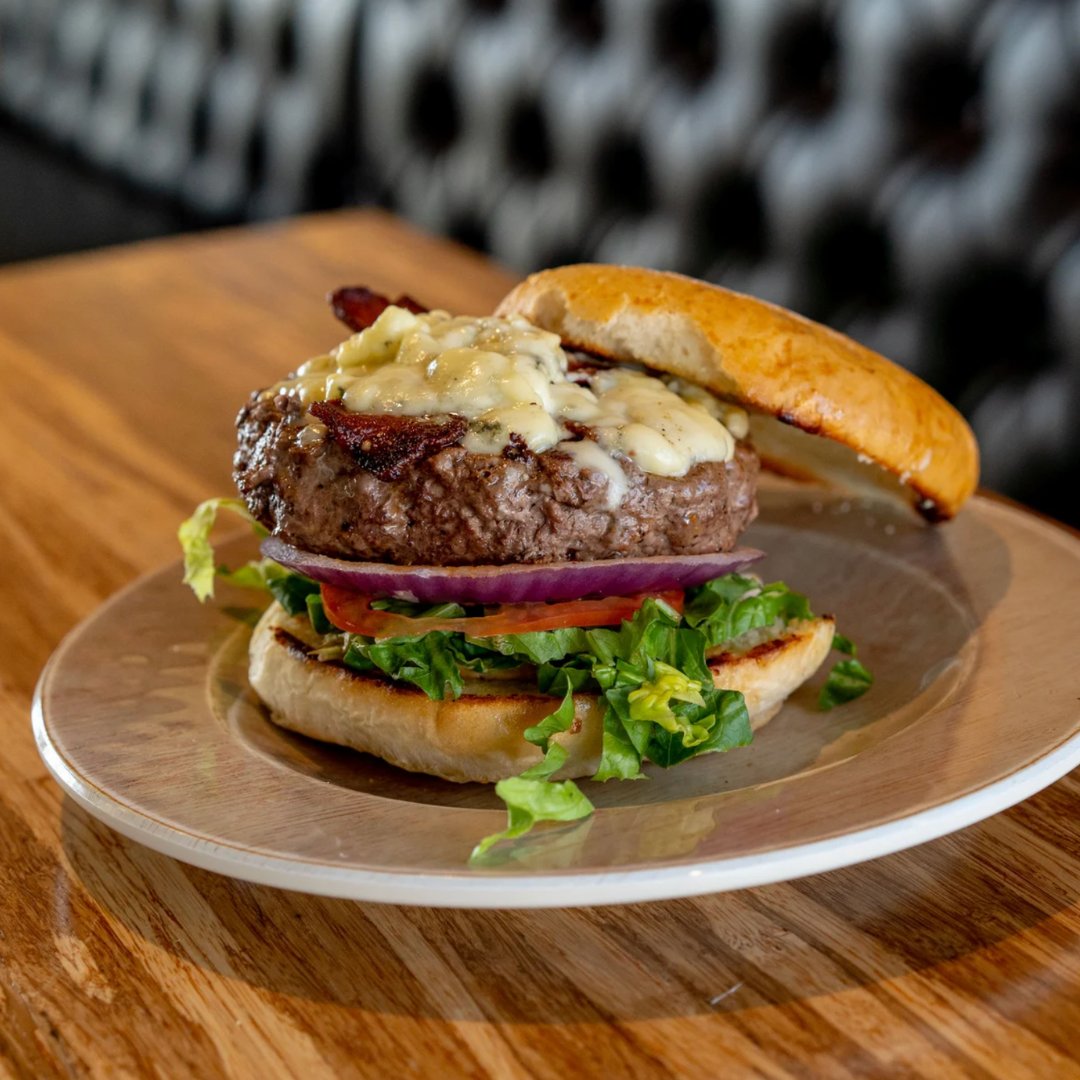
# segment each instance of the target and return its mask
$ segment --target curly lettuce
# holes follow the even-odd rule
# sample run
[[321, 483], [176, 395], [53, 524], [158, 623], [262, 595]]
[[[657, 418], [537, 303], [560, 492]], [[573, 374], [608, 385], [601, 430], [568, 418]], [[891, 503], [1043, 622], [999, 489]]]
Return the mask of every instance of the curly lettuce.
[[852, 701], [868, 691], [874, 681], [871, 673], [856, 657], [856, 646], [851, 640], [839, 634], [834, 634], [832, 649], [847, 655], [850, 659], [838, 661], [831, 669], [819, 695], [818, 704], [821, 711], [827, 711], [839, 705]]
[[183, 552], [184, 568], [183, 584], [189, 585], [201, 603], [214, 596], [216, 577], [221, 577], [239, 586], [268, 589], [270, 577], [282, 577], [290, 573], [269, 560], [253, 561], [234, 571], [217, 565], [210, 537], [220, 511], [224, 510], [236, 515], [251, 525], [256, 535], [267, 536], [267, 531], [250, 513], [242, 499], [221, 497], [207, 500], [200, 504], [191, 516], [180, 525], [177, 535]]

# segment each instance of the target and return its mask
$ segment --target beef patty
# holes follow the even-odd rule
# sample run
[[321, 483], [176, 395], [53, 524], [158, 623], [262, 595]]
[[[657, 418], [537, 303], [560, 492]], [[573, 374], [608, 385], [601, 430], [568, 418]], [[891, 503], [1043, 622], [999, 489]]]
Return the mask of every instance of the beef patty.
[[328, 555], [401, 564], [463, 565], [598, 559], [618, 557], [708, 553], [733, 549], [739, 534], [756, 516], [757, 455], [742, 442], [729, 463], [698, 463], [680, 478], [648, 474], [626, 459], [620, 462], [628, 479], [626, 495], [614, 510], [607, 508], [607, 476], [554, 449], [537, 455], [513, 444], [501, 455], [472, 453], [438, 438], [431, 440], [430, 451], [414, 457], [391, 468], [373, 467], [355, 441], [329, 433], [317, 439], [301, 403], [285, 396], [261, 399], [256, 394], [240, 413], [233, 477], [252, 514], [273, 533], [297, 547]]

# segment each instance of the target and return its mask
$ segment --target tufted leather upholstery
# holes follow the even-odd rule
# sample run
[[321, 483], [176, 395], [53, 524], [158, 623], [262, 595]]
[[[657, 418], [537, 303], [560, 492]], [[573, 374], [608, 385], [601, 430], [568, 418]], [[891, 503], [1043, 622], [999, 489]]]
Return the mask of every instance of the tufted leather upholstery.
[[483, 247], [519, 270], [583, 258], [673, 267], [776, 300], [846, 330], [920, 373], [961, 405], [974, 422], [984, 451], [986, 482], [1077, 521], [1070, 490], [1080, 478], [1080, 13], [1080, 0], [316, 0], [0, 0], [0, 102], [102, 164], [210, 212], [264, 215], [373, 195], [423, 225]]
[[[351, 126], [357, 0], [114, 0], [0, 0], [0, 104], [97, 164], [143, 186], [174, 195], [200, 214], [212, 216], [266, 216], [291, 212], [305, 204], [318, 171], [342, 177], [353, 168], [352, 141], [337, 138], [342, 126]], [[342, 181], [338, 197], [342, 199], [350, 186]]]

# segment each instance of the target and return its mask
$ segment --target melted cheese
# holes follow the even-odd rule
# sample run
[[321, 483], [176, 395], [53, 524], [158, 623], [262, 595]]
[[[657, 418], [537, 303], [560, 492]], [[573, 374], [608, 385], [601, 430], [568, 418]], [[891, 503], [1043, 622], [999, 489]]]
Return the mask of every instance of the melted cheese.
[[607, 509], [614, 510], [620, 505], [628, 487], [628, 482], [625, 472], [616, 459], [590, 439], [559, 442], [556, 448], [574, 458], [582, 470], [588, 469], [600, 472], [607, 478], [607, 494], [606, 501]]
[[[417, 416], [456, 414], [470, 421], [464, 448], [476, 453], [500, 453], [515, 434], [536, 454], [556, 447], [607, 476], [610, 508], [620, 503], [628, 485], [619, 457], [628, 458], [645, 472], [671, 477], [682, 476], [698, 461], [725, 462], [734, 455], [735, 437], [746, 434], [746, 413], [722, 402], [703, 389], [674, 379], [665, 382], [639, 371], [620, 368], [600, 370], [590, 377], [591, 388], [580, 385], [567, 377], [567, 358], [557, 335], [541, 330], [522, 318], [452, 317], [440, 310], [418, 315], [392, 305], [367, 329], [350, 337], [329, 354], [309, 360], [289, 379], [265, 391], [266, 395], [288, 394], [305, 403], [339, 399], [348, 411]], [[583, 423], [595, 431], [596, 440], [568, 441], [567, 422]]]

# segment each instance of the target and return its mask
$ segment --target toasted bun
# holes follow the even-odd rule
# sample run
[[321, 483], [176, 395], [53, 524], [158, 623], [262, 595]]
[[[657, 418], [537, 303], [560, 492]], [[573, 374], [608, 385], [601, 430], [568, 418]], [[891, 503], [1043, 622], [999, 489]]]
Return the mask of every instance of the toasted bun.
[[[432, 701], [420, 690], [316, 659], [310, 652], [315, 639], [307, 619], [290, 616], [275, 602], [257, 624], [250, 646], [250, 683], [278, 725], [314, 738], [368, 752], [402, 768], [455, 781], [493, 782], [519, 773], [540, 760], [540, 751], [523, 738], [523, 731], [553, 711], [553, 699], [526, 685], [489, 679], [468, 684], [459, 700]], [[831, 647], [834, 620], [826, 617], [791, 625], [782, 635], [710, 659], [716, 685], [743, 692], [754, 728], [761, 726], [778, 711], [785, 698], [818, 668]], [[574, 729], [555, 738], [570, 752], [559, 779], [593, 775], [600, 759], [603, 709], [597, 694], [576, 694]]]
[[570, 345], [620, 361], [639, 363], [697, 383], [753, 412], [849, 448], [840, 467], [821, 439], [790, 439], [775, 430], [779, 425], [754, 423], [754, 438], [764, 461], [788, 473], [865, 484], [867, 470], [858, 467], [868, 458], [895, 480], [885, 485], [904, 494], [931, 521], [951, 517], [974, 491], [978, 478], [978, 453], [973, 434], [959, 413], [919, 378], [841, 334], [766, 302], [672, 273], [637, 268], [599, 265], [571, 265], [535, 273], [510, 292], [496, 309], [499, 315], [521, 314], [540, 327], [557, 333]]

